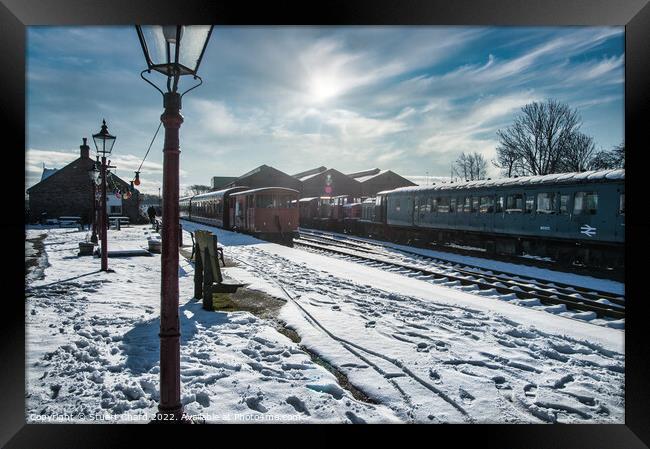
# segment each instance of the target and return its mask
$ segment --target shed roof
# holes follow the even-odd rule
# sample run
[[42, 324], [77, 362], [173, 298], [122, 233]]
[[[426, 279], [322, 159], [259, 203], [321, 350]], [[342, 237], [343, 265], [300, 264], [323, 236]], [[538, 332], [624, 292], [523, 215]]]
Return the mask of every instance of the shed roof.
[[280, 190], [285, 191], [288, 193], [292, 193], [299, 194], [300, 192], [294, 189], [287, 188], [283, 187], [261, 187], [263, 188], [259, 188], [253, 189], [237, 192], [230, 196], [246, 195], [259, 192], [261, 191], [270, 190]]

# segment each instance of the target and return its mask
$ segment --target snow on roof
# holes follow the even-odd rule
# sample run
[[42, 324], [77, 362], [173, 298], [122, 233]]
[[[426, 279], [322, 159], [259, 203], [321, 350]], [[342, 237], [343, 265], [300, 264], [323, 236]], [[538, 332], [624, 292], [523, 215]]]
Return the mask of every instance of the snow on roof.
[[348, 176], [356, 179], [360, 177], [363, 177], [377, 174], [380, 172], [380, 168], [372, 168], [374, 169], [370, 169], [352, 173], [345, 174]]
[[372, 179], [385, 173], [389, 171], [390, 170], [380, 170], [380, 171], [374, 174], [365, 176], [357, 177], [355, 179], [360, 182], [362, 183], [368, 180]]
[[233, 194], [230, 196], [246, 195], [268, 190], [280, 190], [285, 191], [288, 193], [294, 193], [298, 194], [299, 192], [298, 190], [282, 187], [261, 187], [263, 188], [258, 188], [249, 190], [241, 191]]
[[500, 178], [492, 180], [478, 180], [453, 183], [447, 183], [435, 184], [431, 186], [411, 186], [378, 192], [378, 195], [390, 192], [410, 192], [434, 190], [449, 190], [518, 185], [535, 185], [555, 183], [569, 183], [604, 180], [620, 180], [624, 179], [625, 169], [615, 169], [613, 170], [604, 170], [580, 172], [565, 173], [509, 178]]
[[321, 172], [319, 172], [307, 175], [300, 178], [297, 178], [302, 182], [315, 177], [325, 172], [323, 171]]
[[299, 202], [307, 202], [315, 200], [316, 200], [320, 197], [305, 197], [307, 198], [303, 198], [299, 199]]
[[319, 166], [321, 167], [318, 167], [294, 174], [292, 176], [299, 179], [306, 176], [316, 173], [319, 173], [327, 170], [328, 169], [324, 166]]
[[203, 199], [215, 197], [220, 196], [222, 196], [227, 193], [238, 190], [247, 189], [249, 188], [246, 186], [233, 186], [235, 187], [231, 187], [217, 191], [209, 192], [193, 196], [192, 199]]
[[44, 180], [53, 174], [59, 169], [55, 168], [50, 168], [52, 169], [46, 168], [44, 166], [41, 180], [42, 181]]

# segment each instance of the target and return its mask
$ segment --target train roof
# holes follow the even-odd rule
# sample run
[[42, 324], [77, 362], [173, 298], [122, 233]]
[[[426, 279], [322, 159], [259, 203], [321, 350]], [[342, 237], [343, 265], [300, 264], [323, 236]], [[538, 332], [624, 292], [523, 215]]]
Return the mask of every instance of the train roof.
[[259, 188], [242, 191], [232, 194], [231, 196], [245, 195], [250, 194], [256, 193], [269, 190], [279, 190], [284, 191], [288, 193], [293, 193], [297, 194], [301, 193], [297, 190], [283, 187], [261, 187], [263, 188]]
[[216, 191], [209, 192], [193, 196], [192, 199], [206, 199], [214, 197], [222, 196], [226, 194], [237, 190], [248, 189], [248, 187], [244, 186], [236, 186]]
[[377, 194], [397, 193], [401, 193], [436, 190], [453, 190], [479, 188], [507, 186], [525, 186], [532, 185], [581, 183], [590, 182], [617, 181], [624, 180], [625, 176], [625, 169], [610, 169], [608, 170], [598, 170], [581, 172], [561, 173], [545, 175], [518, 177], [514, 178], [499, 178], [492, 180], [480, 180], [451, 183], [442, 183], [429, 186], [413, 186], [405, 187], [379, 192]]

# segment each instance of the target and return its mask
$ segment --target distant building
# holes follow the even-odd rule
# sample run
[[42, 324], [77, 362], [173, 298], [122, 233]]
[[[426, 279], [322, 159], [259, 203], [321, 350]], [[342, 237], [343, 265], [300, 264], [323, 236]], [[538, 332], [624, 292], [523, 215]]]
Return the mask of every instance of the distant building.
[[381, 170], [376, 168], [374, 169], [348, 174], [348, 176], [358, 181], [361, 185], [361, 191], [363, 196], [370, 197], [381, 191], [390, 190], [401, 187], [413, 186], [418, 185], [390, 170]]
[[230, 182], [221, 188], [240, 186], [246, 186], [252, 189], [266, 187], [282, 187], [294, 189], [300, 191], [302, 190], [302, 183], [297, 179], [273, 167], [266, 165], [261, 165]]
[[315, 168], [311, 169], [292, 175], [294, 177], [298, 179], [311, 175], [325, 171], [328, 169], [324, 166], [322, 166]]
[[238, 178], [236, 177], [214, 176], [211, 181], [211, 189], [214, 190], [219, 190], [228, 184], [236, 180]]
[[[361, 184], [356, 180], [334, 169], [330, 168], [323, 171], [317, 171], [313, 170], [299, 174], [304, 176], [299, 178], [303, 186], [301, 194], [301, 198], [310, 197], [328, 196], [351, 195], [356, 197], [362, 194]], [[304, 173], [310, 173], [305, 176]]]
[[[44, 212], [47, 218], [57, 218], [63, 216], [80, 216], [85, 223], [91, 223], [93, 204], [93, 186], [88, 173], [93, 167], [94, 162], [89, 155], [89, 148], [84, 137], [84, 141], [80, 148], [80, 157], [59, 170], [45, 169], [40, 182], [26, 190], [29, 195], [29, 221], [38, 221]], [[139, 192], [135, 189], [130, 199], [117, 198], [113, 190], [108, 190], [107, 195], [107, 214], [117, 216], [128, 216], [133, 223], [139, 221], [140, 215], [138, 210]], [[126, 191], [131, 185], [112, 174], [112, 181], [120, 191]]]

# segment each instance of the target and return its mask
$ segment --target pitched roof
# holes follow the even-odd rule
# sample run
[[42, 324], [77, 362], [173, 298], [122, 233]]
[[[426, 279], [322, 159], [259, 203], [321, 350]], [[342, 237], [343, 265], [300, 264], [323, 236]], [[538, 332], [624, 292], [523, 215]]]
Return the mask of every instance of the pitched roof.
[[356, 180], [362, 183], [390, 171], [391, 170], [383, 170], [379, 171], [375, 172], [377, 173], [367, 175], [365, 176], [355, 177]]
[[316, 174], [327, 170], [326, 166], [322, 166], [311, 169], [292, 175], [293, 177], [298, 178], [300, 179], [309, 175]]
[[377, 174], [381, 171], [380, 170], [379, 168], [373, 168], [375, 169], [371, 169], [352, 173], [347, 174], [348, 177], [355, 178], [364, 177]]

